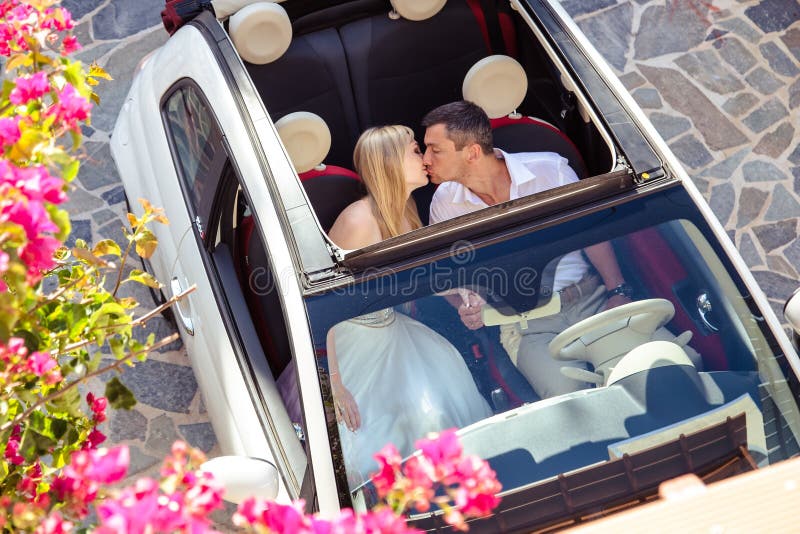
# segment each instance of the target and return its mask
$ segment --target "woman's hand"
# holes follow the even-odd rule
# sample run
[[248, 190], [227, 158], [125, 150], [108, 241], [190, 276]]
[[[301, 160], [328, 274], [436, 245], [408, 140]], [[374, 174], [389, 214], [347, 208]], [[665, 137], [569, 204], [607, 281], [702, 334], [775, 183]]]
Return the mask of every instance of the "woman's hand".
[[347, 388], [342, 384], [340, 380], [332, 380], [332, 384], [335, 412], [337, 418], [337, 422], [343, 422], [349, 430], [355, 432], [361, 425], [360, 415], [357, 404], [354, 398]]

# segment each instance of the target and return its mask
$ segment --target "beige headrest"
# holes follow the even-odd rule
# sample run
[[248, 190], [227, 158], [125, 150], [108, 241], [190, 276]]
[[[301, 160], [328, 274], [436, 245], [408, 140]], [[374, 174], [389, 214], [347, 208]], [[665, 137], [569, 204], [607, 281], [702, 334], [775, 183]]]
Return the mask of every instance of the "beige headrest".
[[276, 60], [284, 54], [290, 45], [292, 37], [292, 29], [291, 22], [284, 8], [276, 3], [268, 2], [257, 2], [244, 7], [229, 18], [229, 33], [239, 54], [245, 61], [259, 65], [269, 63]]
[[297, 172], [302, 173], [312, 169], [321, 164], [328, 153], [331, 145], [331, 133], [325, 121], [318, 115], [308, 112], [294, 112], [283, 117], [275, 123], [276, 128], [281, 139]]
[[427, 19], [434, 16], [444, 7], [446, 0], [390, 0], [394, 9], [402, 18], [413, 21], [419, 21]]
[[527, 76], [521, 64], [511, 57], [503, 55], [494, 55], [483, 58], [470, 68], [465, 77], [462, 88], [463, 98], [480, 106], [490, 118], [497, 118], [505, 116], [513, 112], [521, 104], [525, 97], [528, 85]]
[[[220, 21], [232, 15], [246, 6], [258, 2], [265, 0], [212, 0], [213, 12]], [[271, 0], [279, 3], [285, 0]]]

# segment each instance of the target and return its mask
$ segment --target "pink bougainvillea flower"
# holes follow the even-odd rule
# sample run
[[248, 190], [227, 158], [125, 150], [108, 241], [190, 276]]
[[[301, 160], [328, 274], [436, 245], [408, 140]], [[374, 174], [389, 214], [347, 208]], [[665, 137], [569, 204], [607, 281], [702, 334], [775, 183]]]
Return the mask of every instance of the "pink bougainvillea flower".
[[473, 516], [481, 516], [489, 514], [499, 503], [500, 499], [495, 495], [502, 490], [501, 484], [497, 481], [495, 473], [488, 464], [477, 456], [471, 455], [463, 458], [459, 461], [456, 469], [460, 484], [455, 493], [455, 503], [463, 514]]
[[253, 525], [260, 521], [267, 507], [267, 502], [264, 500], [251, 497], [246, 499], [239, 504], [236, 512], [232, 518], [234, 525], [241, 527], [249, 525]]
[[96, 449], [98, 445], [106, 441], [107, 437], [101, 432], [95, 428], [88, 435], [84, 444], [85, 449]]
[[35, 530], [35, 534], [67, 534], [72, 532], [74, 527], [73, 523], [70, 522], [63, 519], [57, 510], [45, 518], [42, 522]]
[[[9, 256], [5, 251], [0, 250], [0, 277], [5, 273], [6, 273], [9, 267]], [[8, 290], [8, 285], [0, 278], [0, 293]]]
[[93, 413], [93, 418], [95, 422], [100, 423], [105, 421], [107, 417], [106, 412], [107, 404], [108, 400], [104, 397], [95, 397], [93, 393], [89, 392], [87, 395], [86, 399], [90, 409]]
[[25, 461], [24, 457], [19, 454], [19, 447], [20, 445], [19, 438], [15, 439], [12, 438], [7, 441], [4, 456], [8, 462], [14, 465], [22, 465]]
[[414, 529], [408, 527], [404, 518], [397, 515], [387, 508], [383, 508], [378, 510], [372, 511], [360, 516], [361, 523], [363, 524], [363, 532], [368, 533], [395, 534], [421, 534], [421, 531]]
[[455, 429], [448, 429], [431, 438], [424, 438], [417, 441], [416, 445], [428, 459], [430, 459], [436, 466], [452, 462], [460, 457], [462, 453], [462, 448]]
[[0, 118], [0, 143], [3, 147], [13, 145], [19, 140], [20, 132], [18, 120], [11, 118]]
[[41, 377], [45, 377], [45, 384], [54, 384], [62, 379], [60, 371], [57, 367], [57, 363], [50, 353], [42, 352], [33, 352], [28, 359], [28, 370], [35, 375]]
[[77, 38], [71, 35], [68, 35], [63, 39], [62, 44], [62, 51], [64, 55], [69, 55], [81, 49], [82, 47], [78, 41]]
[[74, 454], [88, 454], [91, 460], [88, 465], [85, 471], [86, 476], [91, 480], [99, 483], [110, 484], [117, 482], [122, 479], [126, 475], [130, 460], [130, 455], [128, 447], [124, 446], [121, 446], [108, 449], [103, 448], [88, 452], [78, 452]]
[[20, 202], [8, 206], [4, 206], [2, 212], [5, 220], [19, 225], [24, 229], [28, 239], [35, 239], [38, 235], [50, 232], [54, 232], [58, 230], [57, 226], [51, 221], [47, 212], [41, 202], [32, 202], [24, 203]]
[[48, 116], [55, 116], [57, 122], [62, 123], [68, 128], [75, 131], [79, 131], [79, 122], [88, 120], [91, 107], [89, 100], [80, 95], [75, 88], [71, 84], [67, 83], [62, 90], [57, 93], [57, 101], [47, 112]]
[[301, 498], [288, 505], [272, 502], [267, 502], [259, 499], [249, 498], [241, 503], [233, 517], [233, 521], [236, 526], [261, 525], [267, 528], [271, 532], [289, 532], [301, 534], [313, 534], [312, 521], [304, 512], [305, 503]]
[[380, 498], [384, 497], [391, 489], [394, 485], [397, 479], [397, 473], [400, 467], [402, 459], [396, 447], [392, 444], [388, 444], [373, 456], [377, 461], [379, 465], [379, 471], [372, 475], [372, 480]]
[[43, 376], [52, 369], [57, 366], [57, 363], [50, 353], [42, 352], [34, 352], [29, 356], [28, 365], [31, 372], [37, 376]]
[[66, 201], [67, 197], [64, 191], [64, 181], [60, 178], [51, 175], [44, 166], [38, 165], [22, 168], [11, 165], [7, 165], [0, 168], [0, 180], [16, 187], [31, 200], [48, 202], [52, 204], [59, 204]]
[[74, 29], [74, 22], [71, 13], [66, 9], [59, 7], [45, 9], [44, 13], [45, 17], [40, 26], [45, 29], [52, 29], [58, 31], [66, 31]]
[[105, 499], [96, 507], [100, 523], [94, 531], [97, 534], [113, 534], [144, 533], [153, 530], [150, 522], [157, 512], [159, 495], [157, 483], [150, 478], [139, 479], [133, 487], [125, 488], [118, 496]]
[[40, 98], [50, 90], [49, 80], [46, 72], [40, 71], [30, 76], [21, 76], [15, 79], [15, 87], [9, 95], [10, 102], [16, 105], [22, 105], [26, 104], [30, 101]]

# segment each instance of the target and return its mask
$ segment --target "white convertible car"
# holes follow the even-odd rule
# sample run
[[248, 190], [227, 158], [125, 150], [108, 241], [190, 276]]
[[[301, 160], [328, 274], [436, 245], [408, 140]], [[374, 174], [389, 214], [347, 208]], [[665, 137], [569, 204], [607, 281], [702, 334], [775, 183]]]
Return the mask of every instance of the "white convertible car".
[[[232, 498], [252, 492], [306, 500], [309, 509], [330, 513], [341, 507], [366, 507], [375, 497], [368, 477], [362, 479], [346, 444], [354, 436], [335, 419], [325, 336], [335, 325], [352, 320], [384, 328], [394, 314], [412, 318], [455, 346], [487, 408], [485, 417], [458, 430], [466, 450], [489, 460], [503, 486], [502, 503], [492, 516], [471, 522], [472, 531], [527, 530], [577, 523], [654, 497], [661, 481], [689, 472], [712, 481], [799, 455], [798, 356], [742, 259], [683, 169], [617, 79], [556, 0], [288, 0], [281, 2], [170, 0], [162, 16], [172, 37], [140, 66], [112, 136], [112, 151], [135, 212], [138, 196], [164, 207], [172, 224], [155, 229], [161, 249], [149, 266], [170, 295], [198, 286], [175, 310], [176, 321], [194, 368], [224, 456], [209, 466], [228, 483]], [[339, 249], [325, 233], [341, 209], [365, 193], [351, 163], [354, 144], [365, 127], [386, 124], [409, 124], [422, 142], [421, 117], [435, 106], [464, 98], [483, 106], [491, 118], [496, 146], [510, 152], [550, 151], [565, 157], [581, 179], [576, 183], [491, 207], [354, 251]], [[634, 300], [555, 332], [548, 357], [586, 362], [562, 371], [586, 387], [542, 400], [515, 366], [514, 333], [524, 335], [529, 323], [559, 312], [570, 296], [554, 287], [554, 269], [564, 255], [610, 241], [628, 286], [616, 289]], [[484, 329], [468, 331], [442, 294], [468, 288], [484, 296]], [[426, 398], [403, 406], [391, 404], [396, 392], [379, 390], [372, 402], [386, 405], [389, 434], [366, 435], [372, 444], [403, 431], [391, 423], [425, 416]], [[435, 511], [409, 516], [420, 529], [438, 529], [441, 516]], [[432, 185], [415, 192], [421, 217], [427, 222]], [[421, 368], [420, 383], [443, 384], [457, 376], [427, 376]]]

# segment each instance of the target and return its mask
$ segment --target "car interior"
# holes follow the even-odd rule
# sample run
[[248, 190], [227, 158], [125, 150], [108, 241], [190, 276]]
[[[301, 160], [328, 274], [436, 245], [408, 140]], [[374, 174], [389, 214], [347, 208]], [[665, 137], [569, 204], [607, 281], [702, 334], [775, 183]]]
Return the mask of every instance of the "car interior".
[[[344, 207], [364, 193], [360, 189], [344, 187], [333, 196], [329, 177], [346, 184], [342, 176], [352, 176], [352, 152], [359, 134], [368, 127], [387, 124], [405, 124], [413, 129], [420, 144], [424, 133], [419, 124], [425, 114], [437, 106], [467, 97], [490, 112], [497, 147], [510, 151], [555, 151], [568, 159], [580, 178], [606, 173], [613, 167], [612, 151], [595, 123], [581, 112], [579, 100], [559, 82], [566, 75], [554, 65], [521, 16], [507, 2], [472, 0], [351, 0], [304, 13], [302, 3], [253, 4], [230, 17], [229, 32], [273, 122], [298, 112], [317, 115], [330, 132], [329, 149], [311, 169], [292, 159], [325, 231], [331, 204]], [[241, 44], [256, 38], [256, 20], [289, 27], [286, 31], [272, 32], [271, 39], [286, 42], [266, 44], [253, 51]], [[429, 186], [415, 193], [421, 218], [426, 222], [433, 186]], [[290, 140], [281, 135], [291, 155]], [[255, 19], [250, 25], [238, 19]], [[274, 50], [285, 50], [277, 59]]]
[[[505, 2], [490, 0], [352, 0], [326, 5], [290, 1], [279, 4], [253, 4], [233, 15], [228, 22], [229, 33], [294, 165], [322, 229], [328, 231], [340, 211], [364, 194], [364, 187], [352, 169], [352, 152], [360, 132], [371, 126], [396, 123], [410, 126], [422, 142], [421, 118], [437, 105], [465, 98], [480, 104], [490, 115], [496, 146], [510, 152], [552, 151], [564, 156], [581, 179], [606, 173], [614, 169], [616, 154], [601, 126], [582, 107], [582, 101], [563, 82], [570, 75], [552, 60], [523, 17]], [[689, 332], [693, 345], [703, 356], [703, 369], [749, 371], [755, 367], [749, 350], [731, 346], [735, 341], [720, 334], [713, 311], [707, 314], [692, 301], [706, 289], [695, 281], [713, 279], [707, 272], [690, 272], [697, 264], [679, 259], [687, 252], [673, 227], [646, 228], [614, 239], [613, 244], [627, 279], [634, 281], [638, 294], [666, 299], [675, 314], [668, 326], [673, 332]], [[494, 365], [492, 355], [502, 350], [496, 337], [480, 339], [466, 331], [445, 336], [458, 347], [473, 370], [485, 364], [513, 408], [535, 399], [507, 384], [517, 379], [506, 376]], [[251, 243], [252, 218], [244, 211], [237, 231], [236, 260], [241, 278], [267, 257]], [[268, 322], [264, 309], [278, 309], [268, 295], [246, 295], [256, 323]], [[284, 325], [258, 327], [268, 353], [282, 353], [267, 333], [284, 331]], [[414, 194], [424, 223], [433, 185]], [[278, 356], [269, 361], [277, 377], [286, 365]], [[266, 22], [283, 29], [266, 35], [256, 35]], [[441, 309], [427, 312], [433, 328]], [[247, 46], [258, 38], [260, 46]]]

